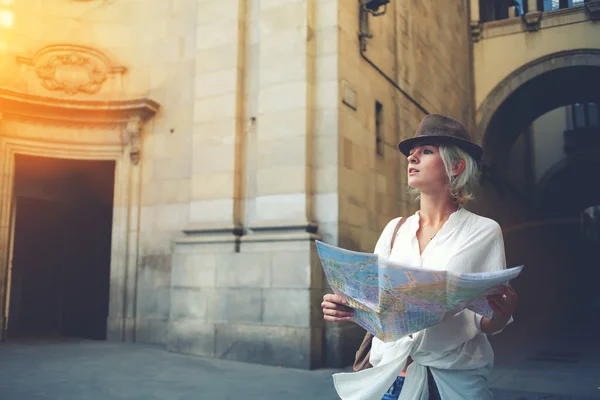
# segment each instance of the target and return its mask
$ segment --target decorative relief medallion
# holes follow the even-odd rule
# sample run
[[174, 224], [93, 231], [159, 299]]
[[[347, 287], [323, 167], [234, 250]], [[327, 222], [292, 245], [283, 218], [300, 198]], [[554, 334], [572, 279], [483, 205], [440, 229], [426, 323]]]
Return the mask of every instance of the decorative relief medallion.
[[48, 46], [41, 49], [31, 58], [18, 57], [18, 61], [26, 65], [32, 66], [40, 79], [43, 87], [52, 91], [61, 91], [68, 95], [73, 95], [79, 93], [94, 94], [98, 92], [110, 74], [123, 74], [127, 68], [120, 66], [113, 66], [109, 59], [102, 53], [92, 48], [75, 45], [62, 44]]

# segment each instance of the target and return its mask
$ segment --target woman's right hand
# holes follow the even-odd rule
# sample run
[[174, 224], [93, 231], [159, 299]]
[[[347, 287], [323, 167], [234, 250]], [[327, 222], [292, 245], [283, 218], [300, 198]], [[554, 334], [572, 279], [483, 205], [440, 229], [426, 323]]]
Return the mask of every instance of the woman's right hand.
[[354, 314], [354, 310], [346, 305], [346, 304], [341, 296], [333, 294], [326, 294], [323, 298], [322, 307], [325, 321], [337, 322], [350, 321]]

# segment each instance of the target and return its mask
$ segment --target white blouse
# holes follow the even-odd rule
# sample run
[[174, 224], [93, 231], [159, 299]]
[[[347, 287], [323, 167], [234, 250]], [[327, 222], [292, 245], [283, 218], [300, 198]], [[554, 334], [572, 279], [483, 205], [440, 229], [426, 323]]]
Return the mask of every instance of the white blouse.
[[[405, 366], [409, 355], [413, 361], [407, 370], [405, 382], [399, 400], [428, 400], [428, 388], [426, 366], [430, 368], [442, 399], [494, 399], [487, 386], [487, 378], [493, 366], [494, 355], [486, 335], [481, 330], [481, 316], [469, 310], [464, 310], [455, 314], [450, 311], [439, 324], [393, 342], [385, 343], [376, 338], [373, 339], [370, 358], [373, 368], [354, 373], [340, 373], [333, 376], [336, 389], [342, 400], [380, 400]], [[416, 234], [419, 227], [419, 213], [410, 216], [397, 233], [394, 248], [390, 249], [393, 232], [400, 218], [390, 221], [379, 238], [374, 253], [405, 265], [436, 270], [446, 270], [459, 273], [466, 272], [489, 272], [507, 268], [501, 227], [493, 220], [479, 216], [461, 208], [452, 214], [421, 254]]]

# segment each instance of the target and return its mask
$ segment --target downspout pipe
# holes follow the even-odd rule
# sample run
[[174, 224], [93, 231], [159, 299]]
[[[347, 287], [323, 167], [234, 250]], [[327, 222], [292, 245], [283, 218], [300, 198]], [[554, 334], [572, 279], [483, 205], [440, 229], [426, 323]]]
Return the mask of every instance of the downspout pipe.
[[366, 46], [360, 45], [359, 48], [361, 57], [366, 61], [382, 76], [395, 88], [401, 93], [420, 110], [426, 115], [430, 114], [428, 110], [409, 94], [404, 90], [390, 77], [369, 58], [366, 54]]

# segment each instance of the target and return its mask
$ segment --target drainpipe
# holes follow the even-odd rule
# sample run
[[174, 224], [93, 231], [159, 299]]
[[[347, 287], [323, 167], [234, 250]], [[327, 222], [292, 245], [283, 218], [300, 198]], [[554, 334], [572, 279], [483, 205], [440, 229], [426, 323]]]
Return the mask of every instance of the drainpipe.
[[[382, 76], [395, 88], [401, 93], [419, 109], [426, 115], [430, 114], [428, 110], [409, 94], [398, 85], [395, 80], [390, 77], [366, 55], [367, 48], [366, 43], [367, 45], [366, 39], [372, 38], [372, 36], [368, 31], [368, 22], [364, 24], [368, 19], [368, 15], [361, 0], [359, 3], [359, 26], [360, 30], [358, 34], [360, 42], [359, 49], [361, 57], [366, 61]], [[394, 18], [394, 25], [396, 24], [396, 20]], [[366, 32], [362, 29], [366, 27]], [[395, 56], [397, 59], [397, 54]]]

